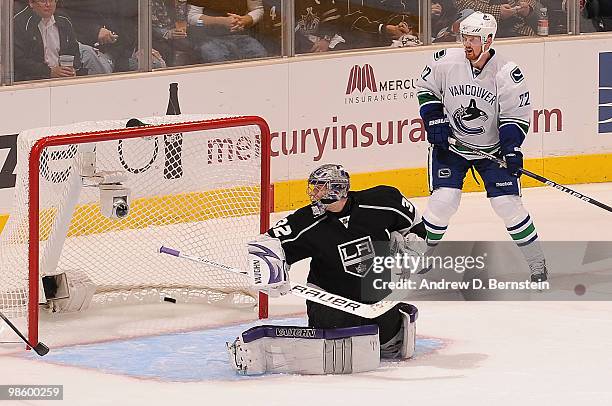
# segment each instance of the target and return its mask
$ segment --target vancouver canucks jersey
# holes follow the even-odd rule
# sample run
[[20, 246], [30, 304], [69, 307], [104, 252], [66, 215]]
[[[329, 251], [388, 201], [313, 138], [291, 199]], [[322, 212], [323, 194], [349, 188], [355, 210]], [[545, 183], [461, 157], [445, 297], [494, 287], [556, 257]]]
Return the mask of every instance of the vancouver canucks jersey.
[[[490, 49], [491, 57], [481, 72], [473, 67], [461, 47], [437, 51], [422, 73], [417, 83], [419, 103], [422, 111], [425, 106], [442, 103], [445, 114], [453, 131], [453, 136], [472, 147], [494, 154], [500, 147], [500, 133], [504, 132], [504, 126], [516, 127], [522, 135], [521, 142], [527, 134], [530, 123], [530, 107], [529, 92], [522, 72], [516, 64], [502, 58]], [[481, 157], [459, 147], [450, 146], [450, 149], [468, 159], [477, 159]]]

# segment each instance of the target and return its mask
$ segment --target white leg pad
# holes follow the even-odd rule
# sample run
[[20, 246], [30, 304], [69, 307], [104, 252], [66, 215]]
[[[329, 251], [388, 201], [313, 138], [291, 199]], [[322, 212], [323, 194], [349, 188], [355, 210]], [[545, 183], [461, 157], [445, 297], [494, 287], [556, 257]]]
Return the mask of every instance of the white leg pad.
[[328, 374], [344, 374], [368, 371], [378, 368], [380, 361], [380, 347], [378, 335], [378, 327], [373, 325], [334, 329], [318, 329], [306, 327], [280, 326], [258, 326], [245, 331], [232, 343], [227, 343], [230, 363], [239, 374], [252, 375], [267, 373]]
[[414, 356], [416, 348], [416, 321], [418, 317], [418, 310], [414, 305], [403, 303], [398, 308], [402, 318], [402, 326], [396, 335], [386, 343], [381, 344], [381, 358], [397, 358], [406, 359], [411, 358]]

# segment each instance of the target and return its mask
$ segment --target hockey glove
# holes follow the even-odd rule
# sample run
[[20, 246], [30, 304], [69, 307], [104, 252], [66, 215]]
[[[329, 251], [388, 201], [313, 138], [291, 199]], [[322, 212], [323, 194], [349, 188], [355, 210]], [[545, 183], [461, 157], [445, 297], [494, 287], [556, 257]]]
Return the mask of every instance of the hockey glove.
[[393, 257], [399, 256], [403, 258], [402, 265], [397, 269], [392, 269], [392, 281], [409, 279], [411, 274], [419, 272], [424, 266], [422, 257], [427, 254], [427, 245], [425, 240], [417, 235], [407, 230], [401, 230], [399, 231], [394, 231], [390, 233], [390, 241], [389, 254]]
[[290, 288], [288, 275], [289, 267], [285, 260], [285, 255], [280, 240], [276, 239], [264, 234], [255, 240], [247, 243], [248, 248], [249, 266], [249, 276], [254, 289], [266, 291], [272, 297], [278, 297], [289, 292]]
[[506, 163], [508, 171], [514, 176], [521, 177], [521, 171], [519, 170], [523, 168], [523, 155], [519, 148], [515, 148], [515, 150], [504, 154], [504, 159]]
[[424, 124], [427, 134], [427, 139], [430, 144], [437, 145], [444, 149], [449, 149], [449, 143], [448, 139], [452, 134], [452, 130], [450, 126], [447, 118], [443, 115], [431, 114], [428, 118], [424, 120]]
[[520, 177], [521, 173], [520, 170], [523, 166], [523, 155], [520, 148], [525, 138], [525, 132], [518, 124], [512, 123], [508, 123], [499, 127], [500, 150], [506, 163], [507, 170], [514, 176]]

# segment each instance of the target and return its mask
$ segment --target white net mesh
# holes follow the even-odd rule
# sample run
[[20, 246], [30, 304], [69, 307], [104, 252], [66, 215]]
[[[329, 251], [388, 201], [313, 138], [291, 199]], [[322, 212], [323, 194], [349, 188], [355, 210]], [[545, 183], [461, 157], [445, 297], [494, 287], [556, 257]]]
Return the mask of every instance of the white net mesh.
[[[227, 302], [236, 305], [255, 305], [255, 293], [251, 291], [246, 277], [158, 253], [158, 249], [163, 245], [242, 269], [247, 266], [245, 243], [260, 232], [261, 139], [257, 125], [239, 127], [157, 136], [46, 148], [40, 162], [40, 251], [39, 260], [41, 276], [56, 274], [66, 270], [78, 270], [86, 273], [96, 285], [94, 304], [117, 302], [143, 302], [170, 296], [180, 301]], [[34, 142], [45, 136], [125, 128], [127, 120], [114, 120], [24, 131], [18, 136], [18, 158], [15, 206], [0, 237], [0, 310], [14, 317], [23, 316], [27, 311], [28, 285], [28, 157]], [[96, 171], [118, 171], [127, 178], [121, 183], [130, 190], [130, 214], [122, 219], [111, 219], [101, 213], [99, 188], [93, 178], [82, 178], [92, 155], [94, 151]], [[221, 116], [180, 115], [146, 118], [141, 121], [153, 125], [207, 120]]]

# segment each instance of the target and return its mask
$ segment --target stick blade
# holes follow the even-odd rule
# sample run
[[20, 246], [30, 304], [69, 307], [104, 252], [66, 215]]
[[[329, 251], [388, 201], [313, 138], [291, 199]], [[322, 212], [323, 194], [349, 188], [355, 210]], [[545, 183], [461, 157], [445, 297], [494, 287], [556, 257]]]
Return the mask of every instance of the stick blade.
[[44, 343], [40, 342], [32, 349], [40, 356], [43, 356], [47, 354], [49, 351], [49, 349]]

